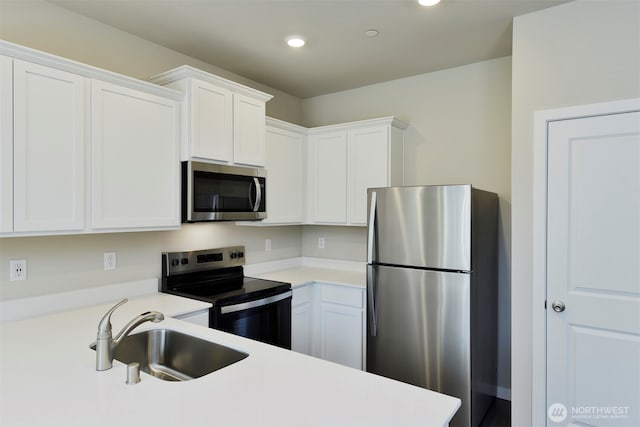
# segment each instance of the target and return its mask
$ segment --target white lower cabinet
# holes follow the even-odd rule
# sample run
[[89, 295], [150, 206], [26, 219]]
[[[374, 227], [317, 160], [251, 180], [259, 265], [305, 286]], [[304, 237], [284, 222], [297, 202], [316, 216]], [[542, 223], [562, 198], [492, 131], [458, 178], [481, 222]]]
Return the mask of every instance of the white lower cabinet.
[[361, 370], [365, 368], [365, 335], [366, 325], [365, 320], [364, 289], [355, 287], [322, 283], [312, 283], [299, 288], [294, 288], [294, 294], [292, 306], [292, 350]]
[[293, 289], [292, 308], [292, 350], [301, 353], [310, 355], [314, 355], [314, 342], [313, 338], [314, 332], [314, 293], [315, 287], [312, 283], [304, 286]]

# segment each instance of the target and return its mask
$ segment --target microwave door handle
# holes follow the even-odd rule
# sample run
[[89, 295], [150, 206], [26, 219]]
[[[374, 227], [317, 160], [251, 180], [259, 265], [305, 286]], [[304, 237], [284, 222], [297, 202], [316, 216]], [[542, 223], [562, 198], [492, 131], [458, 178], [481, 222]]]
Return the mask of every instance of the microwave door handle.
[[256, 190], [256, 198], [255, 203], [253, 206], [253, 211], [256, 212], [259, 210], [261, 202], [262, 197], [262, 193], [260, 183], [258, 178], [254, 177], [253, 179], [255, 188]]

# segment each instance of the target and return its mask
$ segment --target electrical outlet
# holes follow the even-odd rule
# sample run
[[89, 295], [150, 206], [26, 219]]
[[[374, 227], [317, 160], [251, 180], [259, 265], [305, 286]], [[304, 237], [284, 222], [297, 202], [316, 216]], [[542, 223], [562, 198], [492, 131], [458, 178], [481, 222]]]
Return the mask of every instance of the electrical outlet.
[[320, 237], [318, 240], [318, 248], [320, 249], [324, 249], [325, 247], [325, 239], [324, 237]]
[[116, 252], [105, 252], [104, 255], [104, 270], [111, 270], [116, 269], [117, 264], [116, 257]]
[[271, 239], [265, 239], [265, 250], [266, 252], [270, 252], [271, 250], [272, 243]]
[[22, 281], [27, 280], [27, 260], [10, 260], [10, 281]]

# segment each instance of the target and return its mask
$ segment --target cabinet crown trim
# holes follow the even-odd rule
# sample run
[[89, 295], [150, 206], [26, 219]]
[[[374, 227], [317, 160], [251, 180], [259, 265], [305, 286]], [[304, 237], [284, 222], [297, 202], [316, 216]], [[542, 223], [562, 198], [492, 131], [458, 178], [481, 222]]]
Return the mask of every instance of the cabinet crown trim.
[[208, 82], [215, 85], [223, 87], [232, 91], [232, 92], [247, 96], [267, 103], [274, 96], [269, 94], [207, 72], [187, 65], [183, 65], [152, 77], [148, 80], [153, 83], [163, 86], [176, 81], [188, 78], [193, 78]]
[[266, 126], [277, 128], [282, 130], [286, 130], [304, 135], [308, 134], [308, 128], [292, 123], [287, 122], [267, 116], [266, 119]]
[[0, 40], [0, 54], [8, 56], [12, 58], [26, 61], [79, 75], [85, 77], [112, 83], [125, 87], [164, 97], [176, 101], [181, 101], [184, 96], [181, 92], [152, 83], [106, 70], [54, 55], [3, 40]]
[[393, 116], [378, 118], [337, 124], [313, 127], [308, 129], [309, 134], [321, 133], [334, 130], [338, 131], [347, 128], [351, 129], [358, 126], [367, 127], [374, 125], [391, 125], [405, 131], [409, 126], [409, 124], [398, 119]]

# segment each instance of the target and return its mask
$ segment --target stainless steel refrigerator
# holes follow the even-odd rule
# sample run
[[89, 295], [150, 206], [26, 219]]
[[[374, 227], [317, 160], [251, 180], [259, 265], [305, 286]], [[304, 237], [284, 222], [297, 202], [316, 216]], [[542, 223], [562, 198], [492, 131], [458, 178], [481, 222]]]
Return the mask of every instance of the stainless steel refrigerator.
[[469, 185], [374, 188], [368, 190], [367, 343], [367, 371], [460, 398], [463, 404], [452, 420], [451, 426], [478, 426], [497, 394], [497, 194], [476, 189]]

